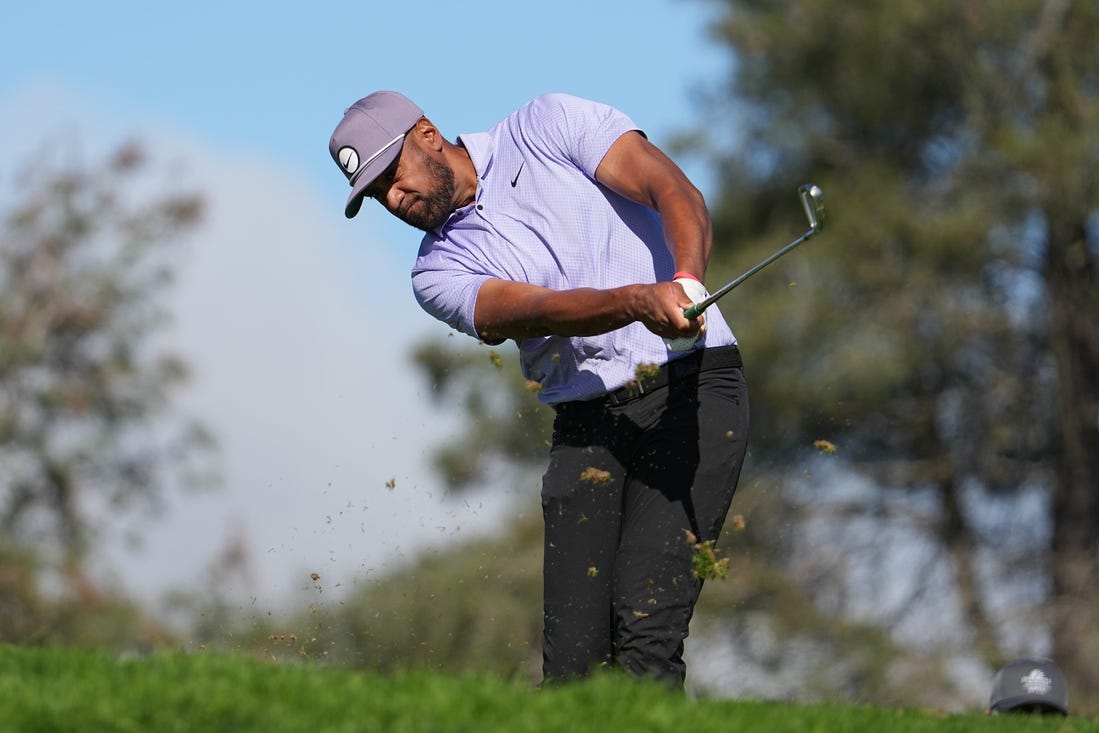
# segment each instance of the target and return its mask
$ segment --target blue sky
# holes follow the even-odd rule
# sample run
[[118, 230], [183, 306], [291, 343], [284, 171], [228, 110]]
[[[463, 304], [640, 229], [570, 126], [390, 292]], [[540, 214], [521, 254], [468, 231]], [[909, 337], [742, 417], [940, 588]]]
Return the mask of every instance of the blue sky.
[[[703, 0], [557, 1], [539, 4], [489, 0], [467, 5], [453, 3], [60, 2], [45, 0], [9, 9], [0, 28], [0, 201], [12, 195], [10, 171], [50, 141], [73, 136], [91, 153], [136, 136], [179, 184], [199, 187], [211, 201], [211, 215], [182, 264], [179, 286], [166, 297], [177, 322], [169, 340], [195, 366], [196, 380], [181, 405], [206, 421], [221, 438], [225, 489], [211, 495], [174, 500], [168, 518], [127, 520], [118, 529], [145, 537], [139, 552], [118, 545], [105, 556], [135, 592], [151, 597], [171, 586], [199, 582], [228, 536], [238, 534], [249, 546], [253, 563], [252, 599], [308, 593], [308, 572], [320, 572], [329, 584], [351, 587], [419, 551], [493, 528], [536, 502], [536, 484], [459, 499], [445, 496], [426, 465], [433, 441], [444, 439], [455, 418], [439, 412], [409, 366], [408, 349], [424, 336], [446, 337], [446, 329], [417, 309], [407, 276], [420, 235], [372, 206], [350, 223], [341, 215], [348, 185], [327, 154], [327, 138], [347, 105], [376, 88], [396, 89], [413, 98], [448, 136], [483, 129], [542, 91], [563, 91], [614, 104], [630, 114], [658, 145], [699, 121], [693, 91], [721, 83], [728, 60], [705, 34], [711, 5]], [[684, 164], [706, 191], [706, 171]]]
[[67, 85], [116, 112], [121, 119], [165, 121], [232, 149], [275, 155], [282, 163], [337, 189], [346, 183], [325, 168], [327, 135], [349, 102], [378, 88], [395, 88], [416, 100], [447, 132], [480, 130], [539, 92], [565, 91], [606, 101], [627, 111], [657, 139], [697, 120], [688, 90], [719, 80], [725, 57], [704, 35], [711, 7], [705, 0], [640, 0], [600, 3], [576, 0], [539, 4], [489, 0], [469, 5], [429, 0], [413, 6], [394, 3], [119, 2], [77, 3], [46, 0], [10, 10], [0, 31], [5, 60], [0, 67], [0, 94], [40, 81]]

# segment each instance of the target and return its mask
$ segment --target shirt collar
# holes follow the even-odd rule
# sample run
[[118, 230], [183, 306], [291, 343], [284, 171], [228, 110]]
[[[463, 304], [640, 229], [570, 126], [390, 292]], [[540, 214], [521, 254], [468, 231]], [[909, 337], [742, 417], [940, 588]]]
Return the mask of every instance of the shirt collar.
[[480, 180], [484, 180], [491, 169], [495, 151], [495, 143], [489, 133], [484, 132], [459, 135], [457, 139], [459, 144], [467, 150]]

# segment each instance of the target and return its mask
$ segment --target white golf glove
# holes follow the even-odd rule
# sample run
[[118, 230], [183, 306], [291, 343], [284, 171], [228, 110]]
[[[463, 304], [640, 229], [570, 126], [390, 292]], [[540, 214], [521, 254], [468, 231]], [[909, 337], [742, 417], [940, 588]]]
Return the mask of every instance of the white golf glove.
[[[673, 280], [682, 286], [687, 296], [691, 299], [692, 303], [697, 303], [710, 296], [703, 283], [691, 278], [681, 277]], [[678, 352], [692, 349], [700, 339], [704, 338], [705, 329], [704, 315], [700, 317], [702, 324], [697, 336], [691, 337], [683, 337], [671, 339], [663, 338], [669, 351]]]

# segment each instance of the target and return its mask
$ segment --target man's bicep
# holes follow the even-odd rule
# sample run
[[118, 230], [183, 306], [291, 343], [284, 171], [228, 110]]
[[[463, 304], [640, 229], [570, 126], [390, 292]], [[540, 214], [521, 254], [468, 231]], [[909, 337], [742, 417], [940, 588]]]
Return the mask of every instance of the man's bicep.
[[637, 130], [622, 134], [607, 151], [596, 170], [596, 180], [623, 196], [637, 203], [653, 208], [657, 208], [660, 188], [667, 186], [691, 185], [685, 175], [674, 162]]

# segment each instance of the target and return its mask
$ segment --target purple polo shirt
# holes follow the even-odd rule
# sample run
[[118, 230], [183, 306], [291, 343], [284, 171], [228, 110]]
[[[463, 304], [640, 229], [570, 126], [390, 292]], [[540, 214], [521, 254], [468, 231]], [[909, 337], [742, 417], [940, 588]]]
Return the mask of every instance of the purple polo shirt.
[[[595, 170], [611, 145], [622, 135], [638, 129], [628, 117], [612, 107], [562, 94], [549, 94], [532, 100], [486, 133], [460, 135], [457, 141], [468, 150], [479, 179], [474, 203], [454, 212], [438, 231], [425, 234], [411, 275], [416, 299], [427, 312], [475, 339], [474, 310], [479, 287], [490, 277], [528, 283], [556, 290], [586, 287], [601, 289], [672, 279], [675, 264], [664, 240], [659, 214], [622, 197], [595, 181]], [[638, 364], [661, 364], [689, 352], [669, 352], [663, 340], [636, 322], [609, 333], [586, 337], [547, 336], [519, 340], [523, 376], [540, 384], [539, 399], [547, 404], [594, 398], [636, 379]], [[732, 345], [737, 341], [715, 305], [706, 310], [707, 332], [698, 347]]]

